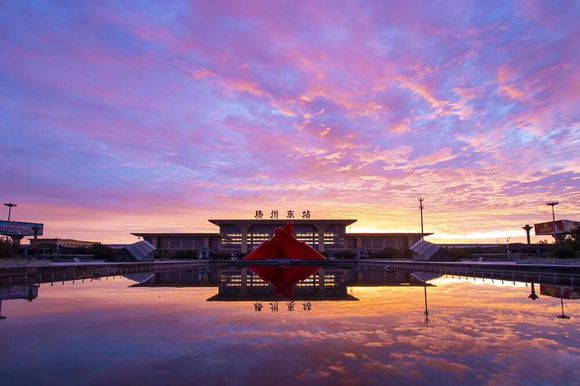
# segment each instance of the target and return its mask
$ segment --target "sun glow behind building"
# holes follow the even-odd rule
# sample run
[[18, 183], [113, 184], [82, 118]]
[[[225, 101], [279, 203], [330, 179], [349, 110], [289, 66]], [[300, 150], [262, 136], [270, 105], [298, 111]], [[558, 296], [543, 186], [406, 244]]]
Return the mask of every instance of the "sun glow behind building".
[[425, 231], [432, 232], [431, 241], [525, 241], [521, 225], [550, 221], [546, 200], [558, 199], [557, 218], [580, 218], [580, 133], [578, 52], [580, 7], [577, 2], [452, 2], [391, 4], [383, 1], [355, 3], [314, 2], [299, 4], [202, 1], [149, 4], [117, 2], [34, 2], [6, 1], [0, 3], [0, 105], [0, 199], [20, 204], [13, 212], [14, 220], [46, 223], [45, 236], [115, 242], [130, 242], [129, 232], [212, 232], [206, 218], [245, 218], [249, 207], [306, 206], [328, 218], [357, 218], [349, 232], [420, 232], [416, 196], [425, 193]]

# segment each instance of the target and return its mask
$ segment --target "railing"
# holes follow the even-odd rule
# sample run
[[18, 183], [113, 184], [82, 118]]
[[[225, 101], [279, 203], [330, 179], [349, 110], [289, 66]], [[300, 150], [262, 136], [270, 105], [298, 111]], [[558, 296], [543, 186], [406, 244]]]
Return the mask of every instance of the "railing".
[[580, 275], [573, 272], [569, 273], [562, 270], [558, 270], [547, 268], [542, 269], [523, 266], [505, 267], [500, 268], [491, 266], [491, 267], [467, 265], [463, 266], [459, 265], [455, 266], [446, 265], [442, 265], [431, 263], [424, 264], [416, 263], [383, 263], [386, 269], [391, 269], [409, 271], [415, 271], [437, 273], [454, 276], [486, 279], [504, 281], [561, 285], [572, 286], [580, 286]]

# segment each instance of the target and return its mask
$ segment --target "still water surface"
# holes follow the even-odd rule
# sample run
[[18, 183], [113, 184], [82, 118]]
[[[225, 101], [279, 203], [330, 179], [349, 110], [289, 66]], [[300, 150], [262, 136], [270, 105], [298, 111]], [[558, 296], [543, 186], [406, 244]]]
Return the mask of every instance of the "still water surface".
[[[566, 313], [571, 319], [560, 319], [560, 298], [541, 295], [537, 285], [538, 300], [529, 300], [530, 287], [523, 283], [496, 283], [453, 279], [444, 276], [428, 281], [429, 286], [387, 282], [347, 286], [344, 293], [333, 300], [297, 295], [293, 305], [282, 299], [276, 303], [269, 300], [258, 302], [256, 297], [219, 297], [221, 288], [182, 283], [136, 286], [136, 281], [125, 277], [70, 283], [41, 284], [35, 300], [4, 300], [0, 325], [0, 385], [157, 385], [291, 385], [353, 385], [418, 384], [441, 385], [576, 385], [580, 379], [580, 300], [565, 300]], [[425, 320], [425, 288], [428, 297], [429, 325]]]

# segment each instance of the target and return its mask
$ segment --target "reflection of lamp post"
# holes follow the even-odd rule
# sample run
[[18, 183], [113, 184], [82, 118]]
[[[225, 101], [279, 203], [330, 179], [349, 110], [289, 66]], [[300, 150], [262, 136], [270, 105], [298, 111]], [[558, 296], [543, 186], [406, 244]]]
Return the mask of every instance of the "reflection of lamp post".
[[7, 225], [6, 232], [8, 236], [9, 234], [10, 228], [11, 214], [11, 210], [12, 208], [17, 206], [17, 204], [11, 203], [4, 203], [4, 206], [7, 206], [9, 210], [8, 215]]
[[425, 309], [424, 313], [425, 317], [424, 321], [425, 325], [429, 325], [430, 323], [428, 307], [427, 298], [427, 284], [425, 281], [424, 286], [424, 293]]
[[423, 213], [424, 205], [423, 207], [424, 198], [421, 196], [420, 195], [418, 199], [419, 203], [420, 214], [421, 226], [421, 240], [424, 240], [424, 235], [423, 237], [424, 231], [423, 217]]
[[570, 319], [570, 317], [566, 315], [565, 314], [564, 310], [563, 297], [563, 289], [564, 288], [560, 287], [561, 309], [562, 312], [561, 315], [558, 316], [558, 318], [563, 319]]
[[538, 297], [535, 291], [535, 288], [534, 283], [531, 283], [531, 292], [528, 298], [535, 301], [536, 300], [540, 297], [539, 296]]
[[552, 202], [548, 202], [545, 204], [552, 207], [552, 214], [553, 220], [552, 222], [554, 234], [554, 242], [556, 245], [557, 241], [557, 232], [555, 220], [555, 216], [554, 207], [560, 203], [556, 201], [550, 201]]
[[1, 315], [2, 305], [2, 299], [0, 299], [0, 320], [3, 320], [7, 318]]

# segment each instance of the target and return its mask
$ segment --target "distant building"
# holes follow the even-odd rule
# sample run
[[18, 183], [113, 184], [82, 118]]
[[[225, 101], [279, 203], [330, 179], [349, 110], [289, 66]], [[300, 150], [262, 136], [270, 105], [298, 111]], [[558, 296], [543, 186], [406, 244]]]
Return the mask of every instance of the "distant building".
[[[174, 233], [164, 232], [160, 233], [136, 232], [131, 234], [142, 238], [157, 248], [165, 251], [210, 250], [234, 254], [240, 253], [245, 254], [252, 250], [273, 236], [275, 228], [285, 226], [287, 219], [210, 219], [209, 222], [219, 227], [219, 232], [211, 233]], [[297, 239], [306, 243], [320, 252], [325, 252], [329, 253], [349, 251], [355, 252], [360, 249], [375, 251], [391, 248], [400, 250], [407, 249], [421, 238], [421, 233], [348, 233], [345, 228], [357, 221], [353, 219], [293, 219]], [[424, 233], [425, 237], [433, 233]]]
[[[46, 251], [54, 251], [66, 249], [71, 249], [90, 248], [96, 244], [98, 244], [97, 242], [76, 240], [72, 239], [46, 238], [38, 238], [36, 241], [36, 249]], [[32, 245], [34, 239], [30, 239]]]

